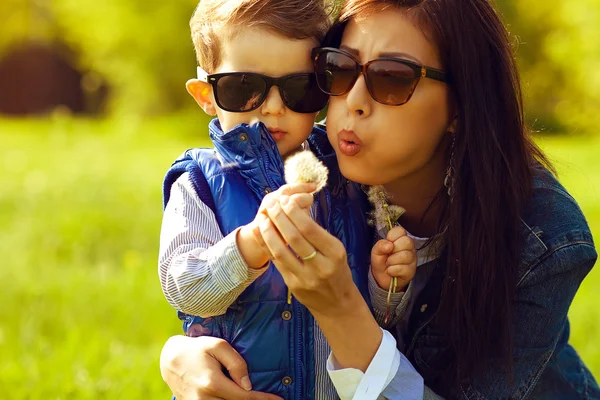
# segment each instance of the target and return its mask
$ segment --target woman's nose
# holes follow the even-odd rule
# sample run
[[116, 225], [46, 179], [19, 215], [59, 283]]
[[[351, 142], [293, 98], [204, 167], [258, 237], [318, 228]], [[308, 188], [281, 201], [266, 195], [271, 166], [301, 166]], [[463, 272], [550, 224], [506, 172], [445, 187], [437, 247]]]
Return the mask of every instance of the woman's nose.
[[348, 107], [351, 112], [359, 116], [364, 117], [370, 115], [371, 109], [371, 98], [367, 87], [365, 78], [363, 74], [360, 74], [353, 86], [346, 96], [346, 102]]

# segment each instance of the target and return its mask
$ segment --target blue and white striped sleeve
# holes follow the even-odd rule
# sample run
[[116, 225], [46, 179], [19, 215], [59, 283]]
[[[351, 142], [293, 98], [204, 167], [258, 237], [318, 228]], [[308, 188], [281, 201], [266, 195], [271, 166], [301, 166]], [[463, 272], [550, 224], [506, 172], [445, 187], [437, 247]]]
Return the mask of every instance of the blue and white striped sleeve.
[[178, 310], [188, 314], [204, 317], [224, 314], [227, 309], [246, 288], [265, 271], [267, 267], [258, 270], [249, 268], [239, 251], [236, 240], [237, 229], [225, 237], [221, 233], [213, 211], [201, 201], [195, 192], [188, 173], [183, 173], [172, 186], [170, 199], [164, 212], [160, 237], [159, 264], [158, 272], [162, 289], [167, 301]]

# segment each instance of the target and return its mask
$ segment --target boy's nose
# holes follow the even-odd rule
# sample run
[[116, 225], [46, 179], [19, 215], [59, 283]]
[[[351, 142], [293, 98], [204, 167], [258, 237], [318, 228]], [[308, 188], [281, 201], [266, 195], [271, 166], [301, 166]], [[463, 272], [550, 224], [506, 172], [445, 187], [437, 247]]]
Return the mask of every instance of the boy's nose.
[[261, 113], [264, 115], [272, 114], [270, 115], [282, 115], [285, 111], [285, 105], [281, 97], [279, 89], [277, 86], [272, 86], [261, 108]]

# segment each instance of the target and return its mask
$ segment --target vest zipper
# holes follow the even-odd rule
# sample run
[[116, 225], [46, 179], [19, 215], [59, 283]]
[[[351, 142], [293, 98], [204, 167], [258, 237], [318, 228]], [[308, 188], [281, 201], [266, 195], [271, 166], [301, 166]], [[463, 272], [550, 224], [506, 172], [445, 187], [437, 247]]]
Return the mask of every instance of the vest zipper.
[[265, 149], [261, 147], [261, 150], [263, 154], [263, 158], [265, 165], [265, 172], [266, 172], [265, 176], [267, 183], [273, 191], [278, 189], [277, 185], [275, 183], [270, 177], [268, 173], [269, 167], [269, 162], [268, 155]]
[[[295, 300], [294, 305], [296, 311], [297, 319], [296, 336], [297, 360], [295, 368], [296, 383], [296, 394], [295, 399], [302, 399], [302, 378], [300, 364], [302, 357], [302, 351], [301, 347], [302, 339], [302, 319], [301, 309], [297, 300]], [[269, 166], [269, 161], [267, 153], [265, 149], [261, 148], [265, 165], [266, 174], [265, 179], [272, 190], [275, 190], [279, 188], [268, 174]], [[291, 292], [288, 287], [287, 292], [287, 300], [288, 304], [292, 304], [292, 297]]]
[[302, 378], [300, 365], [302, 360], [302, 339], [303, 317], [302, 312], [299, 301], [296, 298], [294, 304], [295, 305], [297, 318], [298, 321], [297, 326], [297, 340], [296, 344], [297, 352], [297, 358], [295, 368], [296, 379], [297, 385], [296, 394], [295, 399], [302, 399]]

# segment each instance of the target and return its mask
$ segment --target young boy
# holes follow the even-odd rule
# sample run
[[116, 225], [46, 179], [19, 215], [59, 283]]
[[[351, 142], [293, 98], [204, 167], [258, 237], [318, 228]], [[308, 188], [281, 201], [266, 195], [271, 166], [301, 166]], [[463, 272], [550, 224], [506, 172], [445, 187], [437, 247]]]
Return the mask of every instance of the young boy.
[[368, 243], [372, 243], [372, 234], [366, 224], [367, 200], [359, 186], [348, 182], [340, 174], [335, 156], [324, 131], [313, 125], [317, 113], [326, 103], [328, 97], [317, 88], [309, 52], [320, 43], [329, 26], [328, 5], [322, 0], [201, 0], [190, 22], [198, 63], [198, 78], [187, 82], [187, 90], [206, 113], [218, 117], [209, 124], [209, 133], [215, 149], [188, 149], [170, 168], [164, 180], [164, 211], [159, 258], [159, 272], [162, 289], [167, 299], [179, 312], [186, 334], [192, 336], [210, 335], [227, 340], [248, 363], [250, 379], [254, 390], [272, 393], [287, 399], [333, 399], [338, 397], [325, 369], [329, 348], [318, 326], [306, 308], [294, 299], [290, 299], [282, 277], [256, 242], [252, 233], [255, 217], [263, 197], [283, 184], [283, 159], [299, 150], [310, 149], [329, 169], [328, 185], [319, 194], [311, 210], [313, 217], [344, 243], [355, 282], [364, 296], [368, 297], [367, 277], [369, 264]]
[[328, 186], [320, 192], [311, 212], [319, 223], [344, 242], [349, 254], [350, 265], [358, 288], [367, 297], [368, 245], [372, 238], [366, 224], [366, 198], [357, 185], [350, 184], [340, 175], [334, 153], [323, 130], [313, 126], [317, 112], [326, 104], [327, 96], [319, 90], [314, 77], [310, 51], [320, 43], [329, 26], [328, 5], [322, 0], [201, 0], [190, 22], [199, 67], [198, 78], [187, 82], [187, 90], [206, 113], [218, 117], [209, 124], [209, 133], [215, 149], [190, 149], [172, 165], [164, 181], [165, 209], [160, 241], [159, 272], [162, 289], [167, 299], [179, 312], [186, 334], [192, 336], [209, 335], [226, 339], [247, 361], [253, 389], [278, 395], [287, 399], [338, 398], [325, 370], [329, 348], [321, 332], [306, 308], [288, 295], [287, 289], [280, 274], [257, 244], [252, 234], [253, 222], [263, 197], [283, 185], [283, 159], [301, 149], [310, 149], [329, 169]]

